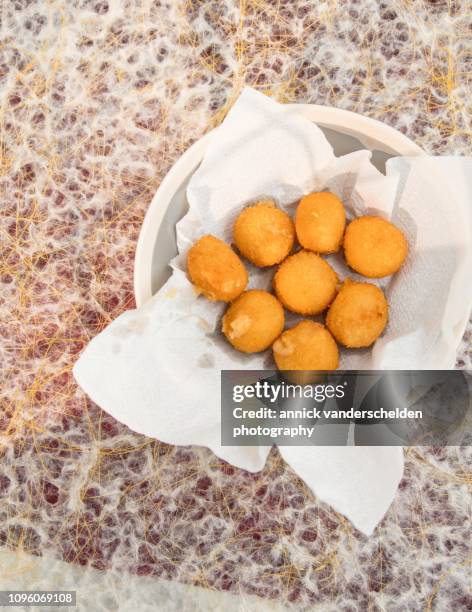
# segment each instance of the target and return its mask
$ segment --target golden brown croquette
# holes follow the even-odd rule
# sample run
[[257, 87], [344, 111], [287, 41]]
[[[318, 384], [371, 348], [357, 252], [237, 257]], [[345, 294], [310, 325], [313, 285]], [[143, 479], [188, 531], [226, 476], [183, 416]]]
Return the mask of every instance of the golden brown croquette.
[[347, 264], [355, 271], [369, 278], [378, 278], [390, 275], [398, 271], [406, 259], [408, 248], [408, 244], [401, 230], [391, 223], [380, 217], [370, 216], [362, 216], [352, 221], [347, 227], [344, 239], [344, 251]]
[[266, 291], [253, 289], [245, 292], [241, 295], [230, 305], [223, 318], [222, 331], [230, 343], [238, 350], [247, 353], [259, 352], [268, 348], [283, 331], [285, 317], [283, 308], [277, 298]]
[[256, 266], [265, 267], [274, 265], [282, 261], [290, 252], [293, 246], [295, 235], [293, 223], [288, 214], [276, 207], [273, 201], [264, 201], [244, 209], [236, 219], [233, 230], [234, 242], [240, 253]]
[[335, 370], [339, 363], [339, 353], [337, 345], [330, 333], [322, 324], [309, 320], [304, 320], [283, 332], [273, 345], [274, 359], [279, 370], [300, 370], [304, 371], [321, 370]]
[[329, 309], [326, 320], [327, 327], [339, 343], [349, 348], [369, 347], [380, 335], [386, 326], [388, 317], [388, 304], [383, 292], [380, 288], [370, 283], [358, 282], [347, 280], [342, 286], [338, 294]]
[[279, 267], [274, 278], [274, 287], [277, 296], [285, 307], [293, 312], [305, 315], [317, 314], [325, 310], [335, 297], [338, 278], [335, 272], [327, 262], [319, 256], [309, 251], [303, 250], [286, 259]]
[[215, 301], [231, 301], [240, 295], [246, 287], [248, 280], [248, 274], [238, 255], [225, 243], [212, 235], [206, 235], [201, 238], [190, 248], [187, 258], [188, 273], [192, 282], [198, 291], [202, 293], [209, 299]]
[[330, 192], [314, 192], [302, 198], [296, 211], [295, 224], [296, 234], [299, 242], [304, 248], [317, 253], [333, 253], [338, 251], [341, 245], [346, 223], [346, 217], [343, 204], [339, 198]]

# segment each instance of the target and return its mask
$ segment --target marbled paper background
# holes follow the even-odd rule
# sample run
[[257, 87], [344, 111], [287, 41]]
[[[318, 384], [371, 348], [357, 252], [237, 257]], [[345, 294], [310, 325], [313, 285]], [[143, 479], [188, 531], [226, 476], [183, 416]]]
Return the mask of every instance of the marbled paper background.
[[[1, 6], [0, 75], [0, 276], [1, 398], [0, 421], [0, 544], [39, 555], [44, 552], [70, 564], [103, 569], [114, 578], [128, 574], [162, 577], [215, 590], [275, 599], [285, 608], [346, 611], [471, 610], [471, 450], [406, 449], [406, 472], [395, 502], [372, 538], [362, 536], [338, 514], [312, 496], [274, 450], [263, 473], [252, 475], [228, 466], [204, 449], [171, 447], [135, 434], [105, 415], [78, 390], [71, 377], [71, 365], [87, 342], [123, 310], [133, 307], [133, 256], [139, 229], [148, 204], [168, 168], [191, 143], [221, 120], [245, 83], [284, 101], [333, 105], [379, 119], [409, 135], [430, 154], [471, 154], [472, 7], [470, 1], [272, 0], [209, 1], [195, 0], [5, 0]], [[458, 353], [458, 367], [472, 366], [470, 329]]]

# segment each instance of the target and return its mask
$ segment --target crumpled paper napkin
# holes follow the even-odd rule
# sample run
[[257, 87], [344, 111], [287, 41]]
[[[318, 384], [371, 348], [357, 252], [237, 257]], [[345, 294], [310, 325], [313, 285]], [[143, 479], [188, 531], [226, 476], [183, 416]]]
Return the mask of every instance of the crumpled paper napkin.
[[[138, 310], [125, 312], [89, 343], [72, 370], [78, 383], [99, 406], [132, 429], [171, 444], [208, 446], [216, 455], [238, 467], [254, 472], [262, 469], [271, 447], [222, 447], [220, 433], [220, 370], [272, 367], [270, 354], [244, 355], [232, 349], [219, 332], [219, 321], [226, 305], [197, 297], [186, 275], [186, 254], [193, 241], [209, 232], [230, 243], [233, 220], [246, 204], [269, 197], [292, 214], [301, 195], [318, 190], [331, 190], [344, 200], [349, 218], [369, 212], [390, 218], [405, 231], [411, 249], [407, 262], [397, 275], [379, 282], [386, 292], [390, 306], [389, 326], [372, 350], [341, 351], [341, 369], [428, 369], [453, 367], [456, 349], [471, 309], [471, 246], [472, 158], [435, 158], [424, 156], [389, 160], [385, 177], [370, 162], [370, 151], [363, 150], [336, 158], [321, 129], [294, 111], [250, 89], [245, 89], [209, 142], [202, 162], [188, 185], [189, 211], [177, 225], [178, 256], [172, 261], [173, 275], [151, 300]], [[317, 495], [347, 517], [361, 531], [369, 536], [387, 511], [403, 473], [403, 451], [401, 447], [280, 447], [283, 457]], [[259, 270], [249, 265], [251, 287], [269, 288], [274, 270]], [[340, 254], [328, 257], [342, 278], [357, 276], [347, 269]]]

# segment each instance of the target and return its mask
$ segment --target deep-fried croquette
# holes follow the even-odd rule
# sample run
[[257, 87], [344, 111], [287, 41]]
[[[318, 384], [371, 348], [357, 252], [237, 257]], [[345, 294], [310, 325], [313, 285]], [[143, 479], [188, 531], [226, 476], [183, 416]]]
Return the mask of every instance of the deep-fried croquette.
[[295, 233], [293, 223], [288, 214], [276, 207], [273, 201], [264, 201], [244, 209], [236, 219], [233, 230], [234, 242], [241, 254], [254, 264], [261, 267], [271, 266], [281, 262], [289, 253], [294, 245]]
[[378, 338], [386, 326], [388, 317], [388, 306], [387, 301], [381, 289], [370, 283], [358, 282], [347, 280], [342, 286], [338, 294], [329, 309], [326, 320], [327, 327], [339, 343], [349, 348], [368, 347]]
[[277, 296], [286, 308], [296, 313], [307, 315], [317, 314], [323, 311], [335, 297], [338, 278], [335, 272], [327, 262], [316, 254], [308, 251], [302, 250], [286, 259], [279, 267], [274, 278], [274, 287]]
[[283, 331], [285, 317], [283, 307], [274, 295], [262, 290], [249, 290], [237, 298], [229, 307], [223, 318], [222, 331], [230, 343], [238, 350], [247, 353], [259, 352], [268, 348]]
[[398, 271], [405, 260], [408, 250], [408, 244], [402, 232], [393, 224], [380, 217], [370, 216], [363, 216], [352, 221], [347, 227], [344, 239], [344, 251], [347, 264], [354, 270], [367, 277], [378, 278], [390, 275]]
[[273, 344], [274, 359], [279, 370], [335, 370], [339, 363], [339, 353], [337, 345], [330, 333], [322, 324], [307, 320], [303, 320], [283, 333]]
[[299, 242], [304, 248], [319, 253], [333, 253], [338, 251], [342, 242], [346, 221], [344, 206], [339, 198], [330, 192], [318, 192], [309, 194], [301, 199], [296, 212], [295, 221], [296, 234]]
[[205, 235], [196, 242], [189, 250], [187, 260], [188, 273], [192, 282], [198, 291], [202, 293], [209, 299], [215, 301], [231, 301], [240, 295], [246, 287], [248, 280], [248, 275], [246, 269], [240, 259], [226, 243], [211, 235]]

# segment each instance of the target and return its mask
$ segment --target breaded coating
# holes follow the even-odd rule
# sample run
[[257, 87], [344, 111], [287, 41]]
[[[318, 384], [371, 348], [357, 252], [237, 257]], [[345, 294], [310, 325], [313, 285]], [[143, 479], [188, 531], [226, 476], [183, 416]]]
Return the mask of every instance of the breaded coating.
[[338, 251], [341, 245], [346, 223], [346, 217], [343, 204], [339, 198], [330, 192], [314, 192], [302, 198], [296, 211], [295, 222], [296, 235], [300, 244], [306, 249], [319, 253], [333, 253]]
[[231, 301], [240, 295], [247, 286], [248, 276], [246, 269], [239, 257], [226, 243], [211, 235], [206, 235], [201, 238], [190, 248], [187, 258], [187, 264], [189, 276], [196, 289], [212, 301]]
[[373, 284], [346, 280], [342, 286], [336, 298], [331, 305], [327, 315], [326, 322], [327, 327], [339, 343], [349, 348], [369, 347], [380, 335], [386, 326], [388, 318], [388, 303], [382, 290]]
[[398, 271], [404, 262], [408, 252], [408, 244], [401, 230], [391, 223], [380, 217], [370, 216], [363, 216], [351, 221], [346, 230], [344, 240], [344, 251], [347, 264], [355, 271], [369, 278], [378, 278], [390, 275]]
[[250, 290], [245, 292], [230, 305], [223, 318], [222, 331], [230, 343], [238, 350], [247, 353], [259, 352], [268, 348], [283, 331], [285, 317], [283, 307], [274, 295], [262, 290]]
[[335, 272], [327, 262], [319, 256], [309, 251], [302, 250], [286, 259], [279, 267], [274, 278], [274, 287], [277, 296], [286, 308], [296, 313], [307, 315], [317, 314], [325, 310], [335, 297], [338, 278]]
[[304, 371], [317, 370], [335, 370], [339, 363], [339, 353], [337, 345], [330, 333], [322, 324], [309, 320], [303, 320], [283, 333], [273, 344], [274, 359], [279, 370], [300, 370]]
[[294, 244], [295, 234], [293, 223], [288, 214], [276, 207], [274, 201], [264, 201], [244, 209], [236, 219], [233, 230], [234, 242], [241, 254], [258, 267], [271, 266], [281, 262], [290, 252]]

